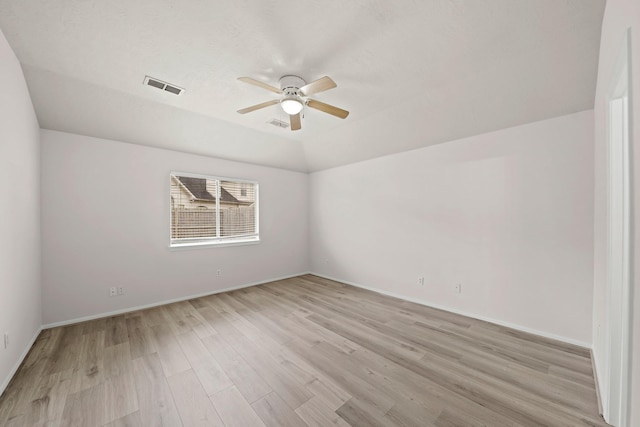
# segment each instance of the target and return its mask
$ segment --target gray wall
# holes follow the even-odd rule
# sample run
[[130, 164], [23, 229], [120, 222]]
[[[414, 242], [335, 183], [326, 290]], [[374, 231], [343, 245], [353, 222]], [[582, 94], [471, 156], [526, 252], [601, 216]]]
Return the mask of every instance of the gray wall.
[[[321, 274], [455, 311], [587, 346], [591, 344], [593, 233], [593, 112], [587, 111], [315, 173], [311, 174], [310, 189], [311, 270]], [[460, 282], [463, 292], [457, 295], [452, 289]], [[418, 277], [425, 277], [425, 286], [418, 285]]]
[[[0, 79], [3, 83], [3, 93], [0, 97], [0, 295], [0, 394], [4, 390], [11, 377], [41, 326], [40, 209], [40, 162], [39, 127], [20, 65], [4, 37], [0, 31]], [[4, 350], [3, 335], [9, 333], [10, 342], [8, 348]]]
[[[43, 323], [47, 325], [186, 297], [303, 273], [308, 270], [308, 200], [307, 195], [308, 175], [300, 173], [65, 133], [42, 130], [42, 171]], [[171, 171], [195, 173], [259, 181], [260, 188], [260, 244], [240, 246], [169, 250], [169, 175]], [[110, 286], [124, 286], [125, 296], [108, 297]], [[215, 276], [218, 269], [222, 270], [221, 277]]]

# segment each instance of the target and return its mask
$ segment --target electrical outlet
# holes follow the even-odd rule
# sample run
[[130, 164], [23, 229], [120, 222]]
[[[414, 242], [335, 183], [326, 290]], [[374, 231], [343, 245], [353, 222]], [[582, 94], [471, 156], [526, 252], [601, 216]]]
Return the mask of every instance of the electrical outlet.
[[458, 283], [458, 284], [455, 285], [453, 289], [454, 293], [456, 293], [460, 294], [462, 290], [461, 286], [462, 285]]
[[124, 295], [125, 291], [124, 293], [124, 287], [121, 286], [117, 288], [117, 294], [120, 295]]
[[112, 297], [116, 296], [117, 295], [117, 291], [116, 287], [110, 287], [109, 292], [109, 296]]
[[425, 282], [425, 278], [423, 277], [419, 277], [418, 280], [418, 285], [423, 286], [424, 286]]
[[9, 334], [10, 333], [6, 332], [4, 334], [4, 348], [7, 349], [9, 345]]
[[222, 270], [220, 269], [218, 269], [216, 273], [216, 276], [219, 277], [222, 275]]

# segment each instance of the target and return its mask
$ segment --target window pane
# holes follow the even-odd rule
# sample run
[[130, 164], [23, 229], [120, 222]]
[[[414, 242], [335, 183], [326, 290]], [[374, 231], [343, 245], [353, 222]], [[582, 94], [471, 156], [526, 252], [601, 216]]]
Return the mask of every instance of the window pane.
[[[247, 237], [257, 238], [257, 184], [249, 182], [239, 182], [231, 180], [220, 180], [215, 177], [210, 177], [186, 174], [183, 176], [179, 174], [171, 174], [171, 242], [181, 244], [211, 242]], [[215, 223], [219, 220], [219, 226]]]
[[221, 224], [220, 231], [222, 237], [249, 235], [256, 233], [255, 208], [255, 185], [249, 183], [245, 183], [229, 181], [221, 181], [220, 214], [220, 220]]
[[171, 214], [171, 239], [195, 238], [216, 238], [216, 180], [178, 176], [171, 176], [171, 195], [172, 199]]

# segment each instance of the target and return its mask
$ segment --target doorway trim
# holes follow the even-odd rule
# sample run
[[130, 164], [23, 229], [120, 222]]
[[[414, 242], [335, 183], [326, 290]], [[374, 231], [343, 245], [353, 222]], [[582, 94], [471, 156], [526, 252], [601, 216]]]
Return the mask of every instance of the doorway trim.
[[608, 423], [618, 427], [627, 427], [629, 422], [629, 381], [631, 353], [631, 291], [632, 281], [631, 258], [632, 243], [631, 236], [632, 229], [631, 214], [631, 119], [632, 115], [631, 94], [631, 29], [626, 29], [613, 75], [612, 83], [607, 96], [607, 283], [607, 315], [605, 367], [604, 377], [603, 416]]

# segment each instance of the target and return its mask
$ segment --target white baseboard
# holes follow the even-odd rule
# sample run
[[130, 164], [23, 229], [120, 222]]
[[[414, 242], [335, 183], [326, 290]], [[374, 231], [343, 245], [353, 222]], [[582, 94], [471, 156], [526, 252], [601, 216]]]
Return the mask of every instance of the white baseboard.
[[597, 400], [599, 414], [603, 416], [603, 405], [601, 392], [599, 379], [597, 369], [597, 365], [594, 354], [593, 347], [590, 351], [592, 366], [593, 375], [595, 384], [595, 388]]
[[530, 328], [520, 325], [468, 312], [418, 299], [382, 290], [356, 283], [335, 278], [319, 273], [312, 272], [309, 273], [324, 278], [368, 290], [378, 293], [426, 306], [442, 310], [491, 323], [528, 333], [589, 349], [591, 349], [591, 344], [585, 342]]
[[97, 319], [101, 318], [114, 316], [136, 311], [155, 307], [173, 303], [192, 299], [231, 291], [246, 288], [280, 280], [283, 280], [311, 273], [307, 272], [302, 272], [297, 274], [281, 277], [250, 283], [203, 293], [190, 295], [173, 299], [156, 302], [149, 304], [131, 307], [124, 309], [109, 312], [105, 312], [93, 315], [56, 322], [43, 325], [41, 329], [48, 329], [56, 327], [69, 325]]
[[7, 376], [0, 385], [0, 396], [2, 395], [12, 379], [18, 370], [30, 350], [34, 344], [37, 338], [42, 330], [42, 327], [36, 330], [37, 331], [23, 351], [19, 358], [12, 369]]

